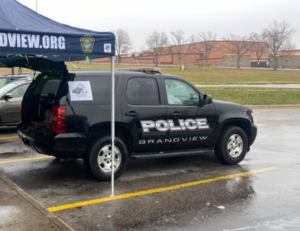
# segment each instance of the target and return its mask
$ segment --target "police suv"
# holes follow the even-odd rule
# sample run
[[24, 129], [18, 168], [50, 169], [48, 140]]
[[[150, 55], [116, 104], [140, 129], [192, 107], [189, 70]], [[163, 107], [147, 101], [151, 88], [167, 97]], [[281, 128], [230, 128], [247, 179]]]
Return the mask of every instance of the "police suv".
[[[221, 163], [230, 165], [237, 164], [242, 161], [256, 138], [257, 128], [254, 124], [252, 109], [232, 103], [214, 100], [189, 82], [179, 77], [161, 74], [147, 70], [140, 71], [117, 71], [115, 84], [116, 96], [116, 108], [115, 178], [119, 177], [125, 169], [130, 158], [155, 158], [179, 156], [204, 153], [214, 151], [216, 157]], [[31, 69], [37, 70], [41, 73], [33, 81], [25, 94], [22, 105], [22, 121], [18, 126], [18, 133], [23, 142], [39, 153], [50, 155], [60, 158], [82, 158], [87, 168], [96, 179], [103, 180], [110, 180], [112, 159], [111, 152], [110, 120], [111, 114], [110, 72], [68, 72], [64, 63], [49, 59], [33, 58], [29, 60]], [[2, 64], [10, 67], [14, 65], [26, 66], [27, 60], [13, 61]]]

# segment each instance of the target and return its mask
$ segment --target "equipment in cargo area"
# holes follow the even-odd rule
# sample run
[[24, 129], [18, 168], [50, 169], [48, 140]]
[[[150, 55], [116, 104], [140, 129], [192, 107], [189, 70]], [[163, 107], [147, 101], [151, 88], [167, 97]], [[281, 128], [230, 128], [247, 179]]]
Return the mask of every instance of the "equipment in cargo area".
[[[0, 67], [21, 67], [42, 72], [53, 72], [57, 71], [62, 73], [62, 77], [68, 73], [65, 65], [63, 61], [86, 60], [109, 57], [111, 58], [111, 90], [112, 98], [111, 107], [111, 139], [114, 144], [115, 136], [114, 124], [115, 94], [115, 70], [114, 62], [115, 50], [115, 37], [113, 33], [109, 32], [99, 32], [81, 29], [62, 24], [45, 17], [30, 9], [15, 0], [0, 0], [0, 56], [5, 58], [0, 60]], [[112, 158], [112, 197], [114, 194], [114, 158]], [[59, 108], [53, 108], [52, 113], [56, 113], [58, 117], [63, 113], [63, 109]], [[46, 125], [46, 121], [40, 121], [35, 124], [42, 128]], [[114, 156], [114, 145], [112, 145], [112, 156]], [[49, 109], [43, 113], [48, 113], [45, 117], [49, 116]], [[52, 115], [53, 119], [56, 116]]]

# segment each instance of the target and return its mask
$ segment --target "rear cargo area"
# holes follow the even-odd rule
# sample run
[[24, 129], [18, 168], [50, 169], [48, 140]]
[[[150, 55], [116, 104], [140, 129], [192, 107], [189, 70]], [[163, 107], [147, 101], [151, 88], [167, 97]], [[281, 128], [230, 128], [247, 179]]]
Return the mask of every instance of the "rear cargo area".
[[40, 153], [49, 154], [51, 151], [51, 147], [50, 138], [53, 133], [52, 130], [52, 125], [53, 111], [55, 104], [61, 100], [57, 98], [57, 94], [62, 85], [62, 80], [60, 76], [48, 74], [40, 74], [32, 83], [28, 89], [23, 99], [22, 106], [22, 116], [21, 114], [22, 121], [20, 125], [18, 126], [18, 130], [27, 136], [33, 139], [34, 145], [36, 150]]

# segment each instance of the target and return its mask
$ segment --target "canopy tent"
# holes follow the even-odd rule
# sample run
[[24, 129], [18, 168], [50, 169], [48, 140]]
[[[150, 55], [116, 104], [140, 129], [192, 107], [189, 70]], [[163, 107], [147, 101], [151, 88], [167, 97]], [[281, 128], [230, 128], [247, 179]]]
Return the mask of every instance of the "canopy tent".
[[59, 23], [41, 15], [21, 4], [15, 0], [0, 0], [0, 54], [30, 54], [50, 56], [54, 56], [62, 60], [84, 60], [86, 57], [91, 58], [111, 57], [115, 55], [115, 37], [113, 33], [107, 32], [98, 32], [80, 29]]
[[[111, 128], [112, 144], [114, 143], [115, 137], [114, 125], [115, 121], [114, 111], [115, 107], [115, 74], [114, 70], [115, 42], [115, 37], [113, 33], [107, 32], [98, 32], [80, 29], [59, 23], [41, 15], [21, 4], [15, 0], [0, 0], [0, 57], [8, 57], [12, 55], [18, 55], [22, 57], [26, 57], [27, 62], [18, 60], [10, 60], [11, 62], [6, 62], [2, 60], [0, 67], [12, 67], [10, 63], [15, 63], [15, 66], [23, 67], [27, 65], [30, 66], [30, 60], [32, 56], [41, 57], [50, 57], [51, 60], [60, 60], [64, 61], [79, 60], [83, 60], [97, 58], [111, 57], [111, 72], [112, 82], [111, 87], [112, 91], [111, 118]], [[114, 159], [112, 157], [112, 195], [114, 195]], [[114, 144], [112, 146], [112, 156], [114, 157]]]

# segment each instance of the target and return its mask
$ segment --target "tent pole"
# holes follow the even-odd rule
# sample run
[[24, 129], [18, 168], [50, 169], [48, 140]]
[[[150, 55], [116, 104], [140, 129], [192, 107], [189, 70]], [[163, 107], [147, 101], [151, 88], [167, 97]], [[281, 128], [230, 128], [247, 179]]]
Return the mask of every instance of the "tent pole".
[[112, 57], [111, 60], [111, 102], [111, 140], [112, 146], [111, 151], [112, 165], [111, 184], [111, 197], [115, 196], [114, 195], [114, 173], [115, 155], [115, 145], [114, 147], [115, 141], [115, 57]]

